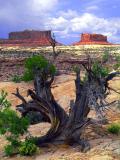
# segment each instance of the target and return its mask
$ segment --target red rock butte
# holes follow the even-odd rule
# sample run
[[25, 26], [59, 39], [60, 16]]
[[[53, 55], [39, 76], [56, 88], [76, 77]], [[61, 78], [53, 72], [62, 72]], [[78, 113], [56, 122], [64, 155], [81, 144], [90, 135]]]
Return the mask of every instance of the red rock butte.
[[[30, 46], [34, 47], [41, 46], [50, 46], [51, 44], [50, 42], [53, 40], [51, 35], [51, 31], [50, 30], [46, 31], [42, 31], [28, 30], [23, 30], [25, 31], [13, 32], [9, 33], [9, 38], [7, 39], [0, 39], [0, 46]], [[57, 45], [61, 45], [61, 44], [56, 42]]]
[[81, 36], [81, 40], [80, 41], [73, 44], [74, 45], [93, 45], [91, 44], [96, 45], [94, 44], [101, 45], [110, 45], [112, 44], [107, 41], [107, 36], [105, 36], [101, 34], [95, 34], [83, 33]]

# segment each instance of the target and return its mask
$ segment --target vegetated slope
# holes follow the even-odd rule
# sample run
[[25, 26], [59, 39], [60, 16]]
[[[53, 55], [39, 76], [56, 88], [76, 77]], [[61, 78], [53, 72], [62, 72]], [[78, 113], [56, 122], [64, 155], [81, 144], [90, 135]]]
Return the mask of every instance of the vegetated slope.
[[[29, 47], [0, 47], [0, 81], [7, 81], [11, 80], [14, 75], [20, 75], [23, 73], [24, 69], [23, 65], [26, 58], [27, 58], [33, 55], [44, 55], [46, 58], [51, 59], [53, 56], [52, 51], [52, 47]], [[64, 60], [73, 59], [84, 59], [88, 53], [90, 54], [91, 58], [96, 58], [100, 59], [100, 58], [104, 53], [104, 52], [108, 51], [112, 56], [120, 54], [120, 45], [81, 45], [79, 46], [57, 46], [55, 51], [60, 52], [60, 53], [58, 57], [55, 62], [58, 69], [59, 68], [61, 70], [68, 70], [70, 67], [72, 70], [71, 64], [69, 64], [66, 62], [61, 65], [60, 61]]]

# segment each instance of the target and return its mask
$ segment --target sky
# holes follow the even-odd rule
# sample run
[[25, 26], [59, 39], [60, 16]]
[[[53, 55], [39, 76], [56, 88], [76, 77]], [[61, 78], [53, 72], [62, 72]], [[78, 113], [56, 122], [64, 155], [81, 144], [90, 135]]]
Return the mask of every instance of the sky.
[[28, 29], [39, 30], [51, 30], [55, 34], [56, 40], [62, 43], [66, 44], [70, 44], [74, 42], [79, 41], [81, 33], [94, 33], [103, 34], [108, 36], [108, 40], [113, 43], [120, 43], [120, 0], [0, 0], [0, 38], [7, 38], [9, 32], [14, 31], [20, 31]]

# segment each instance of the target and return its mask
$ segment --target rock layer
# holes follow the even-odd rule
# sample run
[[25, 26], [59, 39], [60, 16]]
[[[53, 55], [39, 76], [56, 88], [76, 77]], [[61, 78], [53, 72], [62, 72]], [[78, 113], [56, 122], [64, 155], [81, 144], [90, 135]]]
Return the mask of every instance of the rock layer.
[[[31, 46], [35, 47], [40, 46], [50, 46], [52, 41], [53, 41], [53, 39], [51, 35], [51, 31], [50, 30], [46, 31], [42, 31], [28, 30], [24, 30], [26, 31], [14, 32], [9, 33], [9, 38], [7, 39], [0, 39], [0, 46], [24, 46], [22, 47]], [[59, 45], [61, 44], [56, 42], [57, 45]]]
[[106, 36], [99, 34], [90, 34], [86, 33], [81, 35], [81, 40], [80, 41], [73, 44], [74, 45], [88, 45], [91, 44], [89, 45], [93, 44], [104, 45], [108, 45], [112, 44], [107, 41], [107, 36]]

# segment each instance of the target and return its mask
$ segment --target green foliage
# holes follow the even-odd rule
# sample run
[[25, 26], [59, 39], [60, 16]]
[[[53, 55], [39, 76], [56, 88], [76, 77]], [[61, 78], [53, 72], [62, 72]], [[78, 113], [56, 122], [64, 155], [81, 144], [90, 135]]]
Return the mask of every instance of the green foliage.
[[117, 124], [112, 124], [108, 127], [108, 131], [113, 134], [119, 134], [120, 132], [120, 124], [115, 123]]
[[22, 77], [18, 75], [14, 75], [12, 78], [12, 81], [16, 83], [20, 83], [22, 81]]
[[28, 58], [25, 63], [25, 68], [27, 68], [31, 70], [35, 69], [34, 68], [34, 67], [38, 67], [42, 69], [44, 69], [46, 66], [47, 68], [48, 62], [43, 56], [34, 56], [29, 58]]
[[42, 74], [48, 75], [52, 75], [55, 74], [56, 70], [54, 65], [49, 63], [47, 59], [45, 57], [38, 55], [40, 56], [34, 56], [30, 58], [28, 58], [25, 62], [25, 72], [22, 78], [23, 81], [28, 81], [33, 80], [34, 76], [34, 73], [35, 69], [39, 69], [40, 70]]
[[0, 118], [1, 116], [0, 121], [0, 133], [2, 134], [6, 134], [4, 133], [9, 132], [14, 135], [18, 135], [21, 134], [21, 135], [25, 133], [26, 132], [29, 125], [29, 119], [27, 118], [23, 118], [25, 117], [21, 118], [19, 117], [16, 112], [10, 109], [6, 109], [1, 112], [0, 113]]
[[8, 145], [4, 147], [4, 152], [6, 156], [13, 156], [11, 155], [15, 154], [16, 151], [15, 150], [14, 146], [10, 145]]
[[6, 94], [8, 93], [3, 90], [1, 90], [0, 95], [0, 111], [5, 108], [9, 108], [11, 105], [11, 104], [6, 98], [8, 94]]
[[74, 66], [73, 69], [73, 71], [76, 73], [80, 71], [78, 70], [80, 70], [78, 66]]
[[115, 63], [114, 68], [115, 70], [120, 69], [120, 55], [117, 55], [116, 58], [116, 65]]
[[103, 67], [100, 63], [96, 62], [95, 62], [92, 67], [92, 70], [95, 75], [95, 76], [102, 77], [106, 77], [109, 73], [109, 69], [107, 67]]
[[28, 70], [30, 71], [26, 70], [25, 71], [23, 77], [22, 75], [22, 80], [26, 82], [28, 82], [34, 79], [34, 75], [33, 75], [32, 71]]
[[23, 142], [21, 144], [19, 148], [19, 152], [21, 155], [28, 156], [35, 154], [37, 151], [37, 147], [34, 142], [33, 140], [29, 139], [28, 139]]
[[86, 72], [82, 80], [83, 83], [87, 81], [88, 79], [88, 74]]
[[12, 146], [17, 147], [19, 146], [21, 142], [19, 141], [21, 140], [19, 140], [17, 135], [10, 135], [12, 136], [7, 136], [6, 139], [7, 140], [11, 143]]
[[18, 149], [21, 143], [20, 140], [20, 136], [27, 132], [27, 130], [29, 126], [29, 119], [27, 118], [22, 118], [17, 115], [17, 113], [9, 108], [5, 108], [4, 110], [0, 111], [0, 134], [5, 136], [6, 139], [9, 143], [9, 145], [5, 146], [5, 150], [4, 150], [6, 155], [9, 156], [11, 156], [13, 154], [18, 153]]
[[1, 91], [0, 96], [0, 130], [0, 134], [4, 136], [9, 143], [6, 147], [5, 145], [4, 151], [6, 156], [10, 156], [14, 154], [19, 153], [20, 150], [20, 154], [27, 155], [31, 155], [35, 153], [36, 151], [35, 139], [34, 138], [25, 140], [25, 142], [21, 142], [20, 139], [20, 137], [24, 134], [28, 132], [28, 128], [30, 123], [29, 122], [29, 118], [27, 117], [22, 117], [22, 118], [18, 116], [17, 112], [11, 109], [10, 106], [10, 102], [6, 99], [7, 93], [5, 91]]
[[107, 62], [109, 59], [109, 52], [107, 51], [105, 51], [102, 58], [103, 62]]

